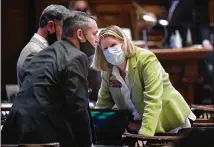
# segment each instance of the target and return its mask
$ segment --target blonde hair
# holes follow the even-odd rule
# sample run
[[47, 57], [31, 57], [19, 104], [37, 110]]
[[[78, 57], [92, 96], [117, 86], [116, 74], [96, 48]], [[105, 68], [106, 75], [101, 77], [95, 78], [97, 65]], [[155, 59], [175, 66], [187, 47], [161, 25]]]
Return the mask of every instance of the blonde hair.
[[124, 33], [118, 26], [112, 25], [102, 30], [101, 31], [99, 34], [99, 41], [100, 39], [98, 46], [95, 51], [95, 53], [92, 64], [91, 66], [95, 69], [99, 71], [105, 71], [109, 70], [109, 64], [106, 59], [103, 53], [103, 51], [100, 44], [102, 38], [109, 37], [109, 36], [114, 38], [118, 40], [122, 43], [122, 47], [125, 54], [126, 58], [129, 58], [133, 56], [136, 52], [136, 50], [134, 44], [132, 42]]

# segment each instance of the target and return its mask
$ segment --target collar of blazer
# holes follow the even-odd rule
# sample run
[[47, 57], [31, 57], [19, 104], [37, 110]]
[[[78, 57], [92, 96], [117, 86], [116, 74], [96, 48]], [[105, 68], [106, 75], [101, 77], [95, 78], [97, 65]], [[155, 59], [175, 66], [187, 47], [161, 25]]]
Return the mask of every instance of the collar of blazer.
[[72, 42], [66, 38], [62, 37], [61, 41], [62, 41], [74, 47], [75, 49], [76, 47], [73, 42]]
[[37, 38], [33, 36], [30, 41], [35, 43], [39, 45], [42, 49], [44, 49], [48, 47], [48, 45], [46, 45], [38, 39]]
[[136, 53], [135, 55], [128, 59], [129, 60], [128, 65], [128, 69], [129, 77], [134, 78], [135, 74], [135, 70], [137, 62], [137, 58]]

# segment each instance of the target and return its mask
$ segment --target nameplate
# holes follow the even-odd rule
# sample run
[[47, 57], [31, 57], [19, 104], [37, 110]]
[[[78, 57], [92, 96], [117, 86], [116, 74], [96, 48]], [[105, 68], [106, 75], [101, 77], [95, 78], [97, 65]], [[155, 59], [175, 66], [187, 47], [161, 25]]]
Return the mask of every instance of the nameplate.
[[109, 87], [121, 88], [122, 86], [122, 84], [117, 80], [110, 80], [109, 85]]

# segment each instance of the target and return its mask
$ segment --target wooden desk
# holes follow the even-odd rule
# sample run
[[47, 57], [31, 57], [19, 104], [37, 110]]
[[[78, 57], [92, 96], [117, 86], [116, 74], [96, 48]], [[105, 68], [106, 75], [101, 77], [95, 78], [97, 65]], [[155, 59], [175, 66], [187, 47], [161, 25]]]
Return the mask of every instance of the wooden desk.
[[11, 107], [12, 107], [12, 103], [1, 103], [1, 111], [10, 111]]
[[180, 136], [175, 136], [177, 135], [169, 136], [145, 136], [137, 134], [133, 134], [125, 132], [122, 137], [125, 145], [130, 146], [135, 146], [135, 143], [140, 140], [143, 141], [147, 141], [146, 145], [142, 145], [145, 146], [160, 146], [162, 147], [170, 145], [168, 144], [170, 143], [178, 140], [182, 137]]
[[165, 70], [169, 75], [171, 81], [173, 85], [184, 97], [188, 104], [194, 104], [194, 85], [197, 81], [199, 76], [199, 72], [198, 68], [199, 64], [199, 60], [206, 58], [207, 55], [212, 52], [212, 50], [206, 49], [200, 48], [202, 49], [194, 48], [184, 48], [182, 49], [151, 49], [151, 50], [157, 57], [161, 63]]

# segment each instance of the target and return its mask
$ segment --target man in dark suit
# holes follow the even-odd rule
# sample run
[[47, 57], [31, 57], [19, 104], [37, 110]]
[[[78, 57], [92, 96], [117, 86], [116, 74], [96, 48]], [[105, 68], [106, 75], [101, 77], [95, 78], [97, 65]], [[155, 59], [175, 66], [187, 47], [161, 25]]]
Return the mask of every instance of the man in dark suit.
[[[187, 29], [189, 28], [191, 31], [192, 44], [202, 44], [205, 49], [212, 49], [213, 47], [210, 40], [211, 30], [210, 26], [209, 25], [209, 15], [208, 0], [167, 0], [163, 1], [161, 0], [166, 7], [168, 11], [168, 19], [169, 23], [168, 28], [168, 36], [166, 40], [168, 45], [169, 43], [170, 45], [170, 38], [173, 32], [174, 33], [177, 29], [181, 35], [183, 47], [188, 46], [187, 37]], [[212, 81], [214, 80], [214, 66], [213, 61], [214, 63], [214, 56], [212, 51], [204, 61], [200, 61], [199, 70], [201, 77], [200, 83], [199, 83], [195, 85], [196, 97], [196, 103], [201, 104], [203, 99], [203, 97], [214, 97], [214, 90], [211, 85], [212, 85]]]
[[92, 138], [90, 126], [90, 119], [87, 108], [88, 108], [88, 84], [87, 80], [88, 66], [88, 57], [92, 55], [98, 42], [97, 32], [99, 31], [95, 19], [87, 14], [82, 12], [72, 12], [70, 17], [63, 21], [63, 27], [62, 40], [56, 42], [44, 50], [43, 50], [33, 57], [28, 65], [24, 74], [24, 82], [14, 102], [10, 113], [2, 129], [2, 144], [15, 143], [38, 143], [59, 142], [61, 147], [66, 147], [70, 146], [75, 147], [88, 147], [92, 146]]
[[[202, 44], [206, 39], [206, 42], [210, 40], [210, 33], [209, 20], [208, 5], [208, 1], [206, 0], [162, 0], [160, 1], [161, 3], [160, 4], [164, 5], [167, 10], [168, 14], [167, 18], [169, 23], [168, 28], [168, 32], [169, 30], [167, 41], [169, 45], [169, 39], [172, 34], [176, 30], [178, 30], [182, 38], [183, 47], [188, 45], [187, 40], [187, 29], [190, 28], [192, 36], [192, 44]], [[208, 46], [204, 44], [206, 48], [212, 48], [211, 44]]]

